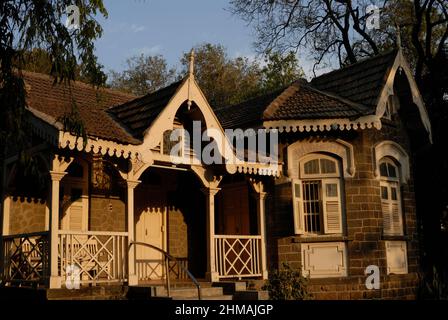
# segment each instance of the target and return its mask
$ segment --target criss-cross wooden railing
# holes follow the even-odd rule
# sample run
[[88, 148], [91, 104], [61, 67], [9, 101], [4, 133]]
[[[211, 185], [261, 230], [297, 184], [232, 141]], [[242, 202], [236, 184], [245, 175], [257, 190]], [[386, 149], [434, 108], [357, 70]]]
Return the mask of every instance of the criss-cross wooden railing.
[[229, 235], [215, 235], [215, 254], [216, 268], [220, 278], [232, 278], [257, 277], [262, 275], [261, 258], [261, 236]]
[[2, 282], [5, 284], [25, 286], [30, 285], [34, 286], [39, 285], [46, 285], [49, 277], [49, 233], [47, 232], [3, 236], [3, 251], [2, 263], [3, 267], [2, 278]]
[[128, 241], [126, 232], [96, 232], [92, 231], [84, 232], [79, 232], [65, 231], [61, 230], [59, 234], [59, 272], [63, 280], [68, 277], [71, 269], [75, 266], [79, 269], [80, 284], [108, 282], [122, 282], [127, 281], [127, 255]]

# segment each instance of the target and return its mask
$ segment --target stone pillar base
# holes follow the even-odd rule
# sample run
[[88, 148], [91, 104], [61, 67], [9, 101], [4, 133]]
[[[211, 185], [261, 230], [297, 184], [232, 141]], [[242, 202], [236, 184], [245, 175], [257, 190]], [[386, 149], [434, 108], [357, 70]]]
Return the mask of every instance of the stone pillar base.
[[134, 274], [135, 275], [129, 275], [128, 284], [130, 286], [134, 286], [138, 285], [138, 276]]
[[205, 278], [206, 276], [207, 281], [214, 282], [218, 282], [219, 280], [219, 273], [217, 272], [206, 272]]
[[52, 289], [60, 289], [62, 284], [62, 280], [61, 277], [57, 276], [50, 276], [49, 283], [49, 288]]

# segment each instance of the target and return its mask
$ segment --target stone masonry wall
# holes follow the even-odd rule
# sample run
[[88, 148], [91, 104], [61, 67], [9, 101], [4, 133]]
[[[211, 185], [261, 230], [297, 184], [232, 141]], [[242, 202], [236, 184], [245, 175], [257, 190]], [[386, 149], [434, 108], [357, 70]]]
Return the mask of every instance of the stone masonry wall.
[[[387, 237], [382, 234], [383, 224], [381, 208], [380, 185], [374, 174], [372, 147], [378, 142], [385, 140], [393, 140], [402, 146], [410, 155], [408, 141], [399, 126], [383, 126], [383, 130], [369, 129], [358, 131], [356, 135], [348, 135], [344, 139], [354, 146], [356, 173], [354, 178], [344, 178], [346, 233], [342, 236], [338, 236], [326, 240], [331, 241], [345, 242], [347, 246], [348, 266], [348, 277], [338, 278], [311, 279], [310, 288], [316, 299], [365, 299], [374, 298], [415, 299], [418, 285], [419, 258], [417, 226], [412, 171], [409, 183], [402, 185], [404, 236]], [[279, 180], [270, 186], [270, 196], [267, 203], [268, 239], [269, 250], [268, 255], [270, 268], [278, 268], [283, 262], [288, 262], [292, 268], [301, 268], [301, 244], [304, 240], [299, 236], [294, 236], [291, 182]], [[407, 242], [408, 274], [404, 275], [387, 275], [385, 244], [385, 240], [399, 240]], [[381, 290], [367, 290], [364, 283], [366, 278], [364, 271], [368, 265], [379, 265], [381, 276]], [[318, 237], [306, 241], [311, 242], [316, 241]]]
[[126, 206], [124, 201], [117, 197], [106, 197], [99, 195], [92, 195], [90, 199], [89, 230], [94, 231], [124, 232], [126, 232]]
[[16, 234], [40, 232], [45, 231], [46, 208], [47, 206], [45, 200], [32, 198], [18, 197], [11, 197], [10, 208], [10, 219], [9, 234], [13, 235]]

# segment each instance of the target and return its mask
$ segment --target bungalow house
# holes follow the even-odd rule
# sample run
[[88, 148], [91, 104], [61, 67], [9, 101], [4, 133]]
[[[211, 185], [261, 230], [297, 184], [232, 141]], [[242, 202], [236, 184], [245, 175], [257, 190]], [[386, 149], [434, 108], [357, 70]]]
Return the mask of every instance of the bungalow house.
[[[57, 85], [46, 75], [24, 72], [33, 146], [31, 151], [45, 175], [27, 179], [16, 153], [7, 154], [4, 169], [4, 194], [2, 198], [1, 286], [26, 286], [32, 284], [52, 289], [79, 286], [119, 284], [124, 286], [149, 285], [162, 280], [183, 281], [190, 276], [213, 283], [267, 279], [269, 272], [287, 262], [310, 278], [310, 289], [318, 299], [415, 298], [419, 269], [418, 232], [413, 187], [412, 153], [431, 141], [431, 129], [426, 110], [409, 68], [400, 50], [395, 50], [318, 77], [309, 82], [300, 80], [281, 90], [232, 106], [217, 108], [210, 106], [194, 78], [192, 54], [189, 73], [181, 80], [153, 93], [138, 97], [107, 89], [97, 89], [77, 81], [69, 87]], [[75, 103], [87, 133], [87, 140], [65, 131], [60, 119]], [[253, 157], [247, 132], [267, 132], [269, 151], [262, 154], [270, 161], [260, 161], [260, 155]], [[380, 287], [370, 290], [365, 286], [368, 266], [379, 273]], [[229, 129], [243, 130], [243, 152], [226, 133]], [[214, 159], [232, 157], [237, 161], [209, 161], [199, 156], [206, 148]], [[178, 128], [183, 133], [173, 140], [173, 134]], [[195, 129], [201, 142], [195, 146]]]

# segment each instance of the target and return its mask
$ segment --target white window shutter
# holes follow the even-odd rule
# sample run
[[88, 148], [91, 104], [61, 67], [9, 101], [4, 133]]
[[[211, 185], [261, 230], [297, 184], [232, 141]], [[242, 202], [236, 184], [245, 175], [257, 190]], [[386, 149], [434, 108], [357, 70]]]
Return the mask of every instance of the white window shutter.
[[304, 223], [303, 208], [302, 195], [303, 193], [301, 184], [300, 180], [294, 179], [292, 181], [292, 196], [293, 202], [294, 222], [295, 234], [304, 234]]
[[401, 199], [400, 190], [398, 184], [393, 184], [393, 187], [396, 188], [397, 200], [391, 199], [391, 216], [393, 229], [393, 233], [396, 235], [402, 235], [403, 233], [402, 216], [401, 203]]
[[[400, 201], [401, 199], [399, 191], [398, 185], [388, 182], [384, 182], [380, 185], [387, 188], [388, 195], [388, 199], [381, 199], [383, 219], [383, 226], [384, 234], [389, 235], [401, 235], [403, 234], [401, 205]], [[396, 188], [397, 192], [397, 198], [392, 200], [392, 187]]]
[[383, 228], [384, 234], [390, 235], [393, 234], [392, 208], [392, 204], [390, 199], [391, 197], [391, 192], [389, 183], [383, 181], [380, 185], [382, 189], [388, 190], [387, 191], [387, 199], [384, 199], [382, 194], [381, 197], [381, 203], [383, 219]]
[[326, 179], [322, 181], [322, 191], [324, 219], [324, 227], [325, 233], [330, 234], [338, 234], [342, 233], [342, 216], [341, 185], [339, 179]]

